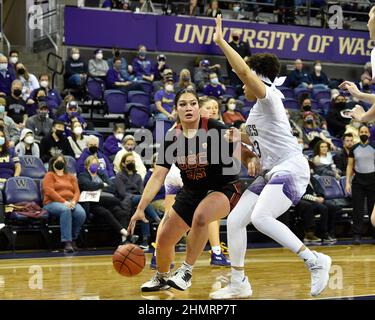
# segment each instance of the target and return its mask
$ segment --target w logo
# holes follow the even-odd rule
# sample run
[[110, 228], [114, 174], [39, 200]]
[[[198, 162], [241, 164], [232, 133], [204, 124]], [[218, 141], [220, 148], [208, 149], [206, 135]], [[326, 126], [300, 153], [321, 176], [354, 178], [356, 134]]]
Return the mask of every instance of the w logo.
[[328, 187], [332, 185], [332, 180], [328, 177], [322, 177], [322, 181], [324, 185], [324, 186]]
[[21, 179], [15, 179], [16, 189], [22, 190], [20, 189], [26, 189], [27, 187], [27, 180], [25, 179], [19, 178]]
[[24, 165], [28, 167], [36, 167], [35, 160], [35, 158], [31, 157], [24, 157], [22, 160]]

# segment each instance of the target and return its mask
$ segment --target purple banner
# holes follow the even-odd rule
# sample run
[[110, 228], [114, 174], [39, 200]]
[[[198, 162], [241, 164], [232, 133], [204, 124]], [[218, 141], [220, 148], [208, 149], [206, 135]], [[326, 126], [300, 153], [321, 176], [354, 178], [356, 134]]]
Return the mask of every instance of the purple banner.
[[[100, 47], [110, 47], [116, 46], [128, 49], [137, 49], [139, 44], [144, 44], [151, 51], [174, 52], [200, 54], [222, 54], [212, 40], [214, 32], [214, 19], [204, 18], [143, 14], [65, 7], [65, 45]], [[248, 42], [253, 53], [262, 52], [268, 52], [276, 54], [280, 59], [290, 59], [319, 60], [343, 63], [362, 64], [370, 60], [370, 51], [375, 46], [375, 42], [370, 40], [367, 32], [325, 29], [269, 24], [263, 24], [232, 20], [223, 22], [224, 36], [229, 41], [231, 30], [240, 30], [242, 40]]]

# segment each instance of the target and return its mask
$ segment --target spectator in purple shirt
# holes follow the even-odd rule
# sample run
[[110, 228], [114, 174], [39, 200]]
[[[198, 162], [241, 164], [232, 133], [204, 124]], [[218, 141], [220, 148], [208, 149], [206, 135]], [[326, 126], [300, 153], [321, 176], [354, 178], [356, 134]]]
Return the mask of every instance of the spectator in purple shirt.
[[0, 96], [5, 96], [10, 95], [11, 91], [12, 82], [16, 79], [14, 72], [9, 69], [8, 60], [6, 56], [2, 55], [0, 55]]
[[156, 115], [156, 119], [163, 119], [174, 120], [174, 117], [172, 113], [174, 106], [175, 93], [174, 92], [174, 85], [173, 78], [168, 78], [165, 82], [164, 88], [156, 92], [156, 93], [154, 97], [156, 107], [158, 112]]
[[106, 77], [106, 83], [107, 89], [113, 89], [120, 90], [126, 93], [133, 90], [142, 91], [143, 91], [143, 87], [138, 83], [134, 83], [128, 80], [123, 78], [121, 74], [122, 60], [119, 56], [114, 59], [113, 67], [108, 70]]
[[124, 137], [125, 130], [125, 126], [121, 123], [118, 123], [114, 125], [113, 134], [108, 137], [104, 143], [103, 150], [105, 155], [113, 162], [114, 159], [117, 153], [118, 152], [123, 149], [122, 145], [122, 141]]
[[153, 82], [154, 78], [153, 70], [153, 66], [151, 60], [147, 59], [147, 55], [146, 57], [147, 52], [146, 48], [144, 45], [140, 45], [139, 48], [138, 52], [138, 56], [134, 59], [132, 64], [133, 68], [133, 71], [138, 81], [144, 81]]
[[203, 91], [204, 95], [209, 96], [213, 96], [217, 98], [218, 98], [225, 94], [226, 89], [224, 85], [220, 83], [218, 77], [216, 73], [212, 73], [209, 75], [210, 83], [205, 86]]

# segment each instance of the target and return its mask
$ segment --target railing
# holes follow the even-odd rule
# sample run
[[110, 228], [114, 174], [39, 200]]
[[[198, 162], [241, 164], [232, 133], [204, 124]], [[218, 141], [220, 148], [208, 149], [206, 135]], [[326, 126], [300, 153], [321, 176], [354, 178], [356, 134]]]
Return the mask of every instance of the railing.
[[48, 39], [54, 49], [56, 54], [60, 53], [59, 52], [59, 48], [54, 38], [57, 34], [59, 32], [57, 26], [57, 11], [56, 9], [52, 9], [45, 12], [43, 12], [42, 19], [42, 28], [38, 29], [35, 29], [33, 33], [33, 43], [40, 42], [44, 40], [44, 39]]

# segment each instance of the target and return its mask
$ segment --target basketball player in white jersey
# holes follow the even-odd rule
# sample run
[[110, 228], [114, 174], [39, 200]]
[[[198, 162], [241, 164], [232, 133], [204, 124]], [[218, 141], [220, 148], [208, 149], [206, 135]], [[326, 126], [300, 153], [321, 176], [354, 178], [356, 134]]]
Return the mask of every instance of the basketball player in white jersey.
[[[247, 238], [246, 227], [250, 222], [260, 231], [295, 253], [304, 261], [311, 274], [311, 295], [316, 296], [324, 290], [328, 283], [331, 264], [331, 258], [326, 255], [309, 250], [291, 231], [287, 226], [277, 220], [292, 204], [296, 204], [304, 193], [309, 182], [310, 174], [308, 163], [303, 155], [296, 139], [292, 134], [282, 101], [283, 94], [276, 88], [274, 84], [280, 85], [282, 81], [277, 78], [280, 68], [280, 63], [275, 55], [267, 54], [257, 54], [251, 57], [250, 62], [251, 70], [241, 57], [229, 45], [223, 38], [221, 16], [216, 17], [216, 32], [214, 36], [214, 40], [224, 53], [235, 72], [244, 84], [245, 95], [248, 100], [257, 101], [251, 110], [246, 123], [248, 136], [244, 135], [243, 142], [248, 143], [252, 142], [257, 152], [258, 157], [252, 157], [248, 164], [249, 174], [254, 175], [263, 172], [244, 193], [238, 203], [229, 215], [227, 223], [229, 253], [232, 265], [230, 283], [225, 287], [209, 295], [213, 299], [232, 299], [247, 298], [252, 295], [251, 285], [244, 273], [244, 262], [247, 245]], [[228, 139], [233, 140], [234, 129], [228, 133]]]

